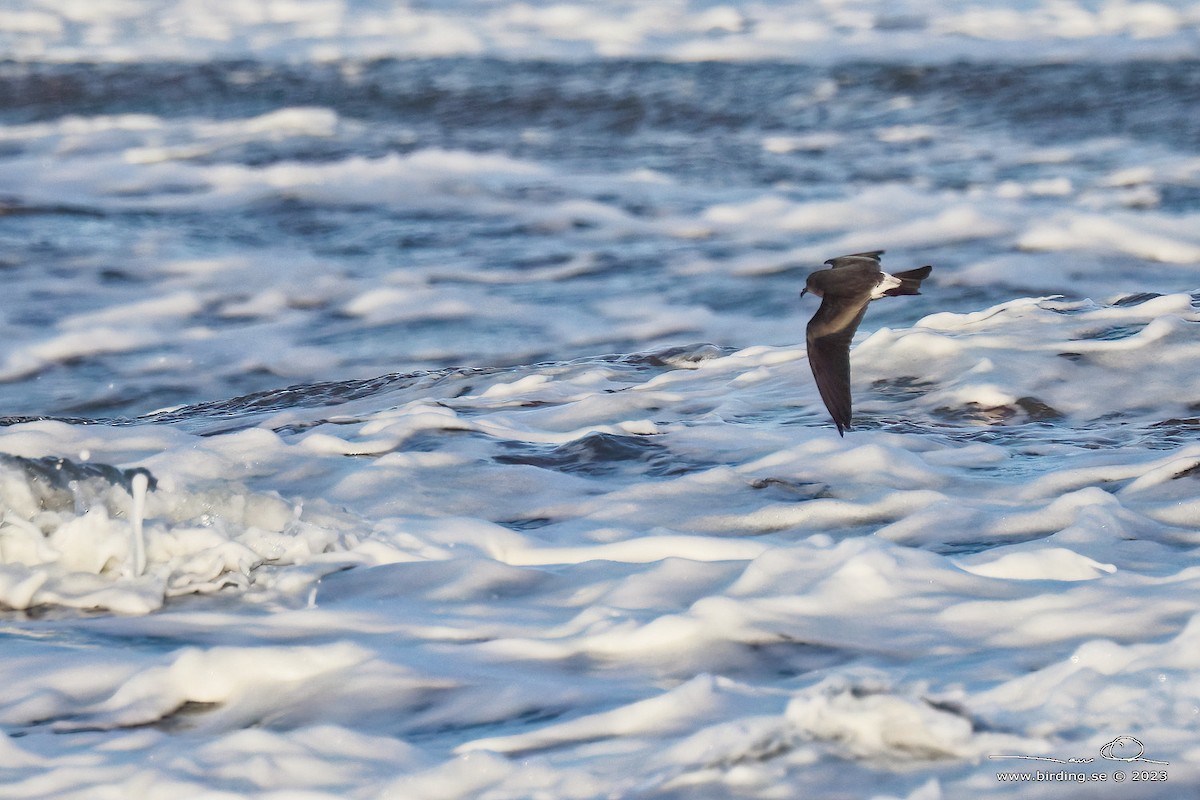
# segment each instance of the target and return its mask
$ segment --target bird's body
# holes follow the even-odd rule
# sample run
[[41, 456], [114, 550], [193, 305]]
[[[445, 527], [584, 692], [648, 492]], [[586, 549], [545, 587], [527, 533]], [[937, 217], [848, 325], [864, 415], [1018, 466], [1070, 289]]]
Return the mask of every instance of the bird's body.
[[917, 295], [922, 281], [930, 274], [932, 266], [925, 266], [891, 276], [880, 269], [881, 250], [835, 257], [825, 262], [831, 268], [811, 273], [801, 294], [812, 293], [822, 298], [822, 303], [808, 324], [806, 338], [809, 361], [819, 392], [841, 435], [851, 425], [851, 405], [849, 349], [851, 341], [871, 301], [887, 296]]

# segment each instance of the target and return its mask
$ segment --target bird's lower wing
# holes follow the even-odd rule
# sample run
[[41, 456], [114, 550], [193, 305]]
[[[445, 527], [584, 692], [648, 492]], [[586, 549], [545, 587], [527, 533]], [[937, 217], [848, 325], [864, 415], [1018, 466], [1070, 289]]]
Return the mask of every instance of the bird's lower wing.
[[850, 426], [852, 411], [849, 351], [852, 338], [865, 313], [867, 305], [865, 301], [858, 309], [834, 310], [830, 304], [824, 302], [807, 327], [807, 346], [809, 362], [819, 393], [840, 433]]

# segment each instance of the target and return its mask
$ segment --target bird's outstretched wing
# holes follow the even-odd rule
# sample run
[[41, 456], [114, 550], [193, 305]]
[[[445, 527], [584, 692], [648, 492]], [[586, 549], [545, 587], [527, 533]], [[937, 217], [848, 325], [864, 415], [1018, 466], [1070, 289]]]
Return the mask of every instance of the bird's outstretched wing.
[[864, 297], [859, 302], [826, 298], [807, 326], [806, 337], [809, 364], [822, 399], [838, 429], [840, 436], [850, 426], [852, 411], [849, 352], [852, 339], [865, 313], [870, 298]]
[[872, 264], [877, 269], [879, 268], [881, 257], [885, 251], [881, 250], [852, 254], [840, 256], [826, 260], [824, 263], [835, 269], [863, 264]]

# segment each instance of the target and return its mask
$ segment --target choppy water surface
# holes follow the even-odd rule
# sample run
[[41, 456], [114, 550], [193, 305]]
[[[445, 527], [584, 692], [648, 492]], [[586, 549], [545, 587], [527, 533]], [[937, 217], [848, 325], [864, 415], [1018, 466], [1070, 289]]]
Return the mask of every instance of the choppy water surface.
[[[0, 65], [0, 327], [0, 579], [4, 798], [300, 793], [315, 797], [908, 797], [1120, 797], [1115, 771], [1166, 770], [1170, 779], [1125, 784], [1140, 797], [1177, 797], [1198, 785], [1200, 481], [1200, 62], [1186, 50], [1200, 16], [1188, 5], [1083, 7], [1071, 23], [1062, 8], [1009, 3], [1017, 17], [910, 4], [905, 16], [787, 16], [782, 7], [712, 9], [703, 30], [614, 4], [587, 52], [567, 56], [550, 8], [521, 23], [518, 9], [483, 2], [415, 12], [446, 52], [377, 51], [373, 31], [403, 27], [382, 6], [354, 39], [339, 11], [297, 1], [291, 21], [251, 20], [224, 39], [212, 10], [191, 11], [193, 27], [171, 27], [179, 8], [155, 2], [141, 22], [114, 5], [106, 39], [95, 21], [25, 0], [0, 29], [12, 57]], [[855, 429], [839, 439], [811, 382], [801, 332], [817, 302], [797, 297], [806, 274], [832, 255], [879, 248], [893, 268], [934, 264], [925, 294], [874, 304], [854, 349]], [[1061, 768], [1106, 779], [1008, 783], [997, 774], [1053, 764], [992, 755], [1096, 758]], [[832, 31], [810, 58], [770, 55], [781, 40], [806, 41], [800, 21]], [[178, 58], [128, 54], [158, 33], [179, 44]], [[1009, 29], [965, 61], [966, 40], [1008, 20]], [[946, 59], [917, 55], [924, 40], [944, 44]], [[147, 567], [135, 574], [140, 525]], [[475, 50], [463, 31], [494, 37]]]

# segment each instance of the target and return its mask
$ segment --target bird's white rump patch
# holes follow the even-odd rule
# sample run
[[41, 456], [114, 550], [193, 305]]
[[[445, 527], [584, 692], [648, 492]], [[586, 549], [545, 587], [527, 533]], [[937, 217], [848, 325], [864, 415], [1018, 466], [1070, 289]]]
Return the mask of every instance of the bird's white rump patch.
[[902, 280], [888, 273], [881, 273], [881, 279], [873, 289], [870, 297], [872, 300], [879, 299], [885, 296], [886, 291], [901, 286]]

